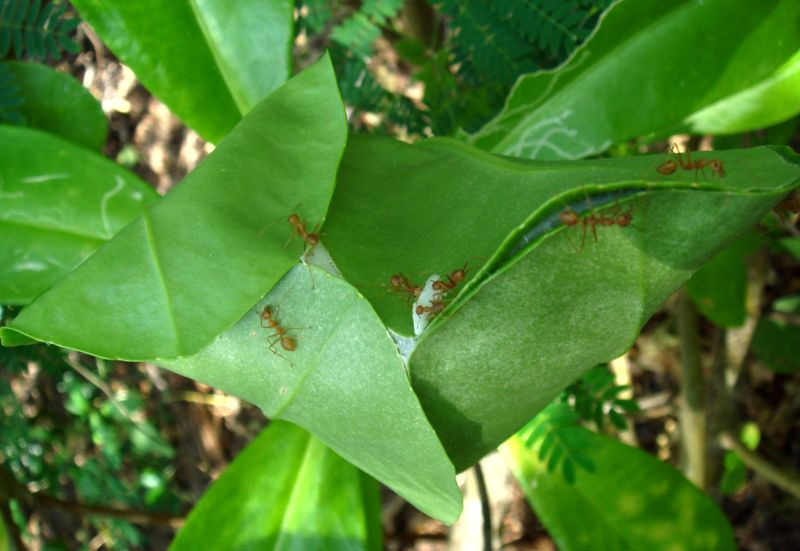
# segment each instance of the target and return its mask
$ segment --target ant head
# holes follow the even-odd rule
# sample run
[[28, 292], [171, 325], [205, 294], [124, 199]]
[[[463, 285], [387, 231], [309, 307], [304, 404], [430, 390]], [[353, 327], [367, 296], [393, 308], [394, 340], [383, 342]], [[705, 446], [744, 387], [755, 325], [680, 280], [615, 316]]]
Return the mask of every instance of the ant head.
[[298, 215], [294, 213], [288, 217], [288, 222], [294, 225], [298, 224], [300, 223], [300, 219]]
[[619, 215], [617, 218], [617, 224], [621, 227], [626, 227], [631, 223], [632, 219], [632, 212], [628, 211]]
[[420, 304], [416, 306], [416, 314], [419, 316], [423, 316], [421, 315], [425, 314], [426, 310], [424, 306]]
[[558, 216], [559, 221], [563, 224], [568, 226], [572, 226], [578, 224], [580, 220], [579, 215], [569, 208], [566, 210], [562, 211]]
[[399, 288], [403, 287], [404, 281], [404, 279], [402, 275], [399, 274], [395, 274], [390, 277], [390, 281], [391, 285], [395, 288]]
[[666, 161], [657, 167], [658, 172], [663, 175], [668, 175], [674, 173], [677, 169], [677, 164], [674, 160]]
[[266, 305], [263, 309], [260, 315], [261, 318], [267, 320], [271, 318], [272, 314], [271, 310], [269, 305]]
[[319, 237], [318, 234], [314, 233], [309, 233], [307, 236], [307, 242], [312, 246], [317, 245], [319, 241]]

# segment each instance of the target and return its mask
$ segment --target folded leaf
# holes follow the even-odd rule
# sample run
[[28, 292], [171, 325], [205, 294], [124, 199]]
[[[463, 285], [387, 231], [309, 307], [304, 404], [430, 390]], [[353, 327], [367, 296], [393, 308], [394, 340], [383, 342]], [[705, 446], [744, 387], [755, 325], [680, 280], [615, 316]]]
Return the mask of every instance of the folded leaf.
[[83, 19], [90, 24], [119, 59], [134, 70], [139, 80], [189, 126], [198, 131], [205, 139], [216, 142], [223, 138], [249, 110], [287, 79], [290, 71], [290, 57], [293, 33], [293, 3], [289, 0], [238, 0], [234, 6], [223, 0], [194, 0], [190, 2], [163, 2], [155, 0], [76, 0], [74, 4]]
[[236, 322], [298, 260], [305, 244], [298, 239], [286, 246], [294, 232], [286, 217], [295, 212], [311, 226], [323, 220], [333, 187], [346, 132], [344, 112], [332, 68], [327, 57], [288, 82], [255, 108], [201, 165], [170, 194], [125, 229], [65, 279], [20, 313], [10, 328], [1, 328], [4, 345], [14, 340], [13, 332], [103, 357], [133, 360], [176, 357], [195, 353]]
[[[454, 522], [461, 510], [461, 495], [455, 483], [455, 472], [410, 386], [404, 365], [391, 338], [369, 304], [347, 283], [316, 268], [297, 266], [257, 306], [210, 346], [195, 356], [161, 363], [164, 367], [244, 398], [259, 406], [269, 418], [289, 420], [308, 430], [343, 457], [387, 485], [421, 510], [446, 522]], [[278, 333], [258, 316], [268, 304], [272, 317], [295, 343], [296, 351], [286, 350], [281, 344]]]
[[[536, 159], [582, 158], [604, 150], [614, 143], [675, 126], [691, 114], [760, 83], [771, 75], [800, 49], [800, 34], [797, 30], [800, 4], [794, 0], [767, 0], [755, 3], [745, 0], [706, 0], [702, 2], [687, 0], [628, 0], [615, 4], [602, 18], [597, 31], [564, 65], [552, 71], [525, 75], [518, 80], [501, 113], [470, 138], [476, 146], [502, 154]], [[750, 120], [747, 125], [767, 126], [773, 118], [761, 122]]]

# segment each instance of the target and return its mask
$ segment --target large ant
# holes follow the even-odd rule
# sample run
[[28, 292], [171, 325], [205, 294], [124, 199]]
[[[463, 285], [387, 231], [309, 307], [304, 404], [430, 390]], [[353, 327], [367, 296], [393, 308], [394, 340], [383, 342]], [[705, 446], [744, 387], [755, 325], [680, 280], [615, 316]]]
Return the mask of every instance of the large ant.
[[466, 278], [467, 270], [467, 263], [463, 267], [446, 274], [446, 280], [438, 280], [432, 283], [432, 289], [440, 294], [444, 294], [455, 288], [458, 284]]
[[676, 155], [677, 160], [669, 160], [664, 162], [657, 167], [657, 171], [663, 175], [669, 175], [674, 173], [679, 166], [685, 170], [695, 170], [695, 178], [696, 180], [698, 170], [703, 172], [705, 178], [705, 168], [709, 166], [712, 172], [722, 177], [726, 176], [723, 161], [716, 159], [704, 159], [692, 160], [690, 150], [686, 150], [686, 158], [685, 161], [678, 147], [674, 143], [669, 151]]
[[595, 243], [598, 241], [597, 233], [596, 229], [598, 225], [603, 226], [610, 226], [617, 225], [621, 227], [626, 227], [632, 224], [633, 210], [631, 206], [626, 212], [616, 208], [613, 215], [591, 213], [583, 218], [569, 207], [558, 215], [559, 220], [566, 226], [573, 227], [581, 223], [583, 227], [580, 247], [577, 247], [570, 237], [566, 233], [565, 235], [575, 249], [579, 252], [583, 250], [587, 233], [587, 228], [590, 226]]
[[270, 351], [287, 361], [292, 365], [291, 361], [279, 353], [275, 345], [279, 343], [283, 349], [289, 352], [295, 351], [297, 347], [296, 340], [286, 334], [286, 328], [282, 327], [276, 319], [279, 309], [273, 313], [269, 305], [266, 305], [260, 314], [260, 324], [262, 328], [274, 330], [274, 334], [269, 336], [267, 339]]
[[318, 226], [316, 226], [312, 232], [308, 232], [305, 225], [300, 218], [298, 214], [292, 213], [287, 219], [297, 235], [305, 242], [309, 245], [309, 248], [319, 244], [319, 236], [316, 232]]

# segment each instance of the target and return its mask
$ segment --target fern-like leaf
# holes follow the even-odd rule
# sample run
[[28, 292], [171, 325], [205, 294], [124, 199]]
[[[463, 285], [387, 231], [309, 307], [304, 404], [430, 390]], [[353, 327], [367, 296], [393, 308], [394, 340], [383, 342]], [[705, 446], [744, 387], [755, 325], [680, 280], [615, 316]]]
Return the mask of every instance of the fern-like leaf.
[[42, 3], [42, 0], [0, 0], [0, 58], [6, 58], [11, 51], [18, 60], [27, 57], [34, 59], [44, 59], [49, 56], [57, 60], [61, 58], [62, 49], [75, 54], [81, 50], [71, 37], [80, 20], [75, 17], [66, 19], [63, 17], [67, 9], [65, 3], [57, 6], [52, 2]]
[[587, 472], [595, 472], [595, 465], [587, 451], [588, 442], [586, 438], [587, 432], [577, 426], [580, 417], [567, 405], [562, 403], [553, 403], [546, 408], [521, 430], [520, 434], [527, 447], [536, 450], [538, 459], [551, 474], [560, 471], [561, 475], [567, 483], [571, 484], [575, 482], [576, 466]]
[[13, 74], [6, 64], [0, 63], [0, 123], [4, 123], [16, 125], [23, 125], [26, 123], [24, 115], [17, 109], [23, 105], [24, 101], [20, 93], [20, 89]]

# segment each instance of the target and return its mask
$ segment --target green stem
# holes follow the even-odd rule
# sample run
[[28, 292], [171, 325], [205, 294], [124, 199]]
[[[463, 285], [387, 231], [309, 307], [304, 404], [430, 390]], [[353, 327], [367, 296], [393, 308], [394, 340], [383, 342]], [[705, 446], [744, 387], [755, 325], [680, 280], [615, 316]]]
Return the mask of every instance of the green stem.
[[705, 490], [706, 482], [706, 451], [707, 447], [705, 397], [705, 389], [699, 338], [699, 318], [696, 308], [685, 291], [680, 291], [678, 301], [678, 312], [677, 319], [680, 342], [682, 373], [680, 423], [683, 447], [683, 470], [688, 479], [700, 488]]
[[720, 444], [725, 448], [734, 451], [748, 467], [768, 480], [783, 490], [800, 499], [800, 479], [794, 474], [786, 471], [770, 463], [757, 454], [746, 447], [736, 438], [729, 432], [723, 432], [719, 438]]

